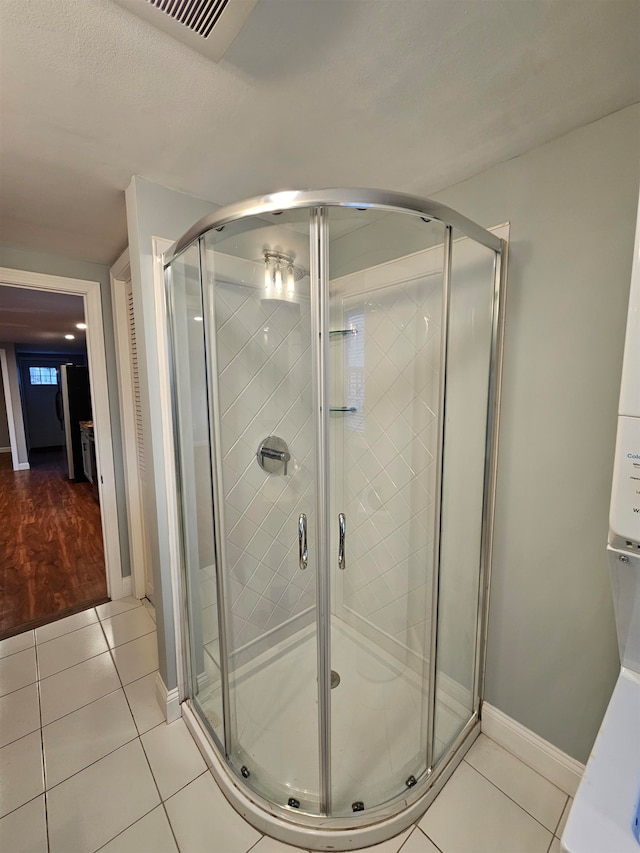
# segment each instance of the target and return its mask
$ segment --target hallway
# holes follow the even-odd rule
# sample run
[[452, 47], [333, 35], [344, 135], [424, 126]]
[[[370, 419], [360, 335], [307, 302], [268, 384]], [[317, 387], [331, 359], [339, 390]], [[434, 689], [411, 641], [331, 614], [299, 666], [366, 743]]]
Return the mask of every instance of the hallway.
[[74, 483], [66, 478], [62, 449], [31, 452], [31, 470], [12, 471], [10, 454], [0, 454], [0, 515], [2, 522], [0, 529], [0, 640], [108, 599], [102, 537], [100, 508], [93, 496], [90, 482]]

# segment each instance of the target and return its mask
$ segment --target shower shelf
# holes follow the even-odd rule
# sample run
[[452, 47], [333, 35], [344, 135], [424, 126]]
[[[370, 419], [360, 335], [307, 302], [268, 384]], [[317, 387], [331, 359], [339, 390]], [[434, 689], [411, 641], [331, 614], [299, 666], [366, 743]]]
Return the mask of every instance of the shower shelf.
[[341, 413], [345, 414], [352, 413], [357, 413], [357, 409], [354, 407], [349, 407], [343, 406], [341, 407], [330, 407], [329, 411], [332, 413]]
[[350, 335], [357, 335], [357, 329], [351, 328], [347, 329], [343, 329], [329, 330], [329, 335], [330, 339], [335, 338], [344, 337]]

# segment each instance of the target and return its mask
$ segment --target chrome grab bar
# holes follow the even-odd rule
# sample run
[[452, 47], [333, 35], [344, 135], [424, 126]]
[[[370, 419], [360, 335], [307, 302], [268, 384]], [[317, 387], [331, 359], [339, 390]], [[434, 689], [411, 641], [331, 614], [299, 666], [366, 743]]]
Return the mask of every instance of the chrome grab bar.
[[303, 570], [307, 568], [308, 562], [307, 531], [307, 516], [303, 513], [299, 515], [298, 524], [299, 554], [299, 568]]
[[338, 561], [338, 565], [339, 569], [344, 570], [346, 566], [345, 549], [346, 519], [345, 514], [340, 512], [338, 516], [339, 528], [339, 538]]

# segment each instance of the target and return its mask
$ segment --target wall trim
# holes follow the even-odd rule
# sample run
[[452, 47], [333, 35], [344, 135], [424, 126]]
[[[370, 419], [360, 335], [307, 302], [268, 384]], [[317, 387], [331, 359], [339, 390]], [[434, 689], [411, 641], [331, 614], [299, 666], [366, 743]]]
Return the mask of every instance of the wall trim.
[[11, 453], [11, 447], [9, 446], [5, 447], [0, 447], [0, 453]]
[[132, 576], [122, 577], [122, 597], [133, 597]]
[[485, 701], [481, 709], [481, 728], [482, 732], [569, 795], [574, 796], [583, 775], [585, 766], [530, 730]]
[[169, 691], [166, 686], [159, 672], [157, 672], [155, 683], [156, 697], [161, 709], [164, 714], [167, 724], [172, 723], [182, 716], [179, 696], [179, 692], [177, 687]]

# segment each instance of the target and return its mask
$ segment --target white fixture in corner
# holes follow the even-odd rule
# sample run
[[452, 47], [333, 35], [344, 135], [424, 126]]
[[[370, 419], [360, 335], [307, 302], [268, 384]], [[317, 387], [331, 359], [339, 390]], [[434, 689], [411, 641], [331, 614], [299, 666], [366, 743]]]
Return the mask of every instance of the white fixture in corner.
[[182, 0], [115, 0], [123, 7], [187, 46], [199, 52], [212, 61], [219, 62], [246, 22], [257, 3], [257, 0], [190, 0], [186, 2]]
[[561, 843], [564, 853], [640, 853], [640, 204], [635, 241], [623, 367], [611, 504], [608, 556], [621, 663], [620, 673], [567, 822]]

